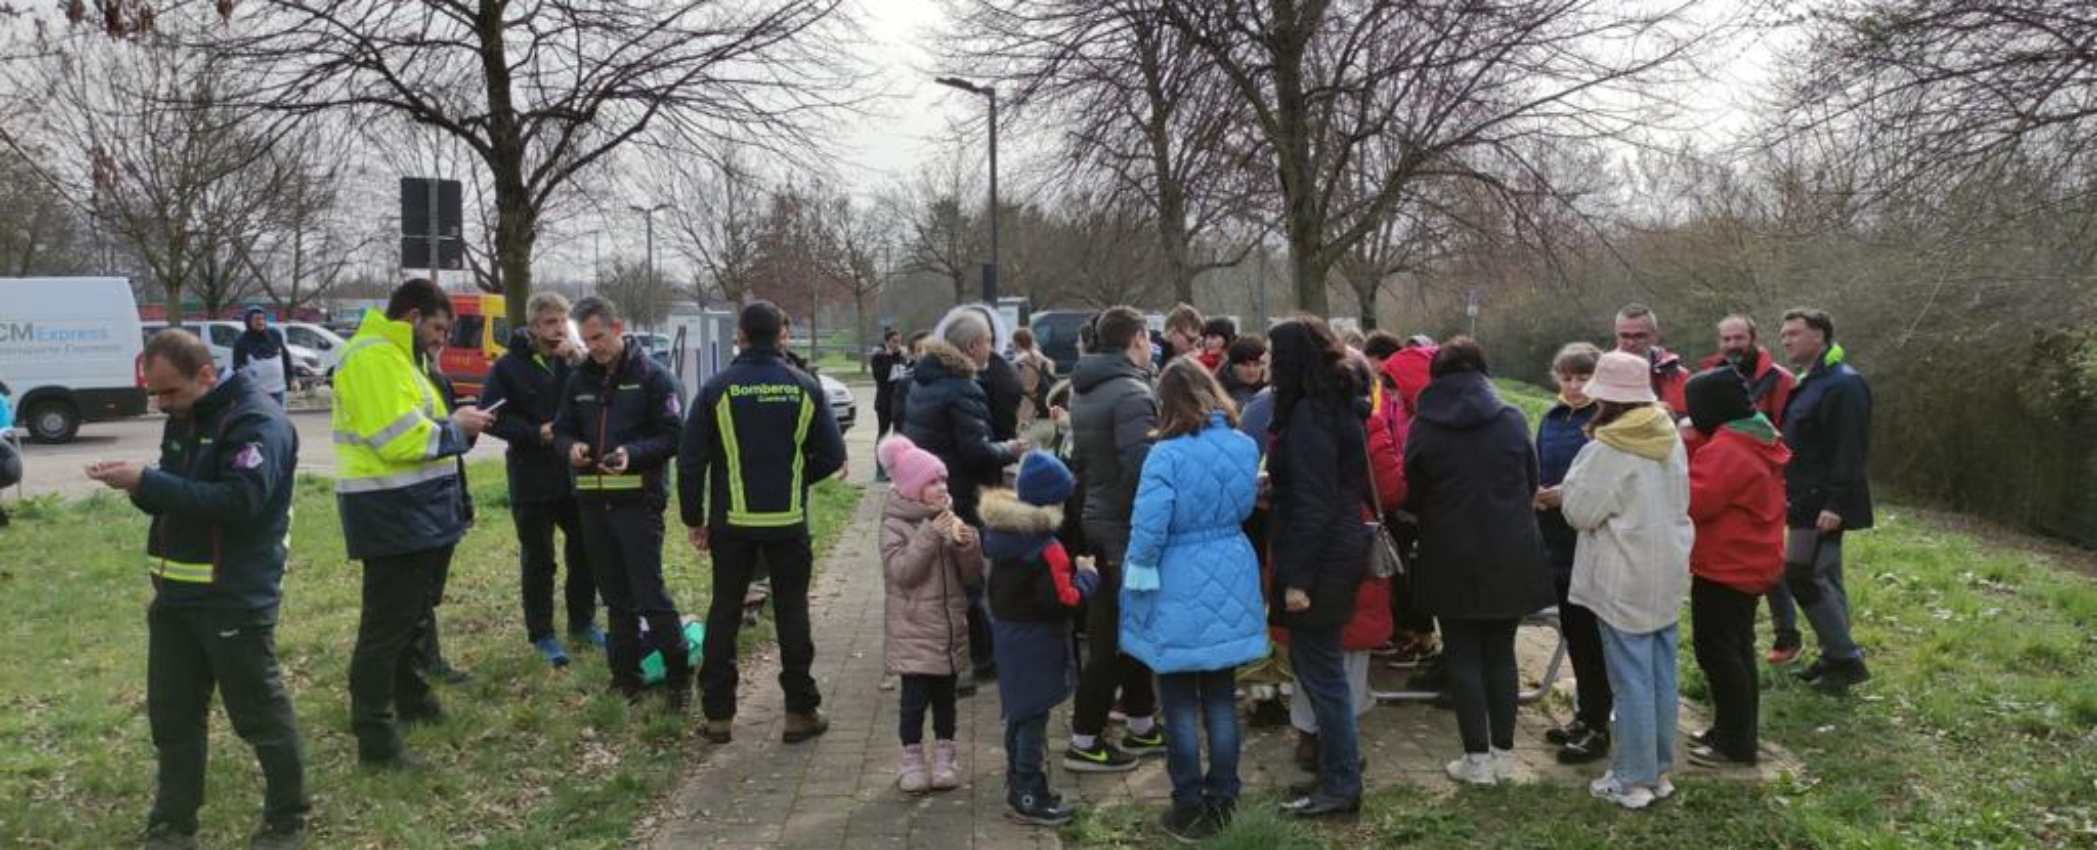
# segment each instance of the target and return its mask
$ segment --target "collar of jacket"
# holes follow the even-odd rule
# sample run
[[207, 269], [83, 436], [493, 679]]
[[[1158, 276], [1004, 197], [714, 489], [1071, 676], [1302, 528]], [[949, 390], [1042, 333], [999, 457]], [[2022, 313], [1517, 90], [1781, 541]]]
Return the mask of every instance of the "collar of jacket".
[[1813, 364], [1806, 374], [1800, 377], [1801, 381], [1824, 374], [1845, 363], [1846, 359], [1846, 350], [1839, 344], [1831, 344], [1823, 353], [1817, 362]]
[[618, 358], [610, 365], [600, 364], [593, 358], [586, 358], [583, 367], [608, 378], [623, 378], [633, 374], [637, 368], [646, 369], [648, 358], [633, 337], [627, 336], [624, 347]]
[[959, 349], [943, 340], [929, 337], [924, 342], [924, 353], [915, 367], [922, 369], [930, 365], [936, 365], [943, 368], [946, 373], [972, 379], [979, 369], [975, 362]]
[[1619, 450], [1656, 461], [1665, 461], [1679, 441], [1679, 434], [1670, 413], [1664, 405], [1654, 404], [1633, 409], [1594, 432], [1594, 439]]
[[402, 354], [409, 358], [411, 362], [417, 362], [414, 327], [408, 322], [388, 319], [380, 309], [368, 309], [354, 336], [360, 337], [370, 335], [378, 337], [398, 347]]
[[227, 378], [220, 381], [194, 403], [188, 418], [195, 422], [204, 422], [212, 420], [234, 406], [237, 400], [247, 391], [249, 379], [245, 373], [234, 372]]
[[1547, 416], [1571, 415], [1578, 412], [1591, 409], [1596, 401], [1591, 397], [1584, 398], [1582, 402], [1576, 404], [1567, 399], [1562, 390], [1556, 397], [1556, 403], [1550, 411], [1548, 411]]

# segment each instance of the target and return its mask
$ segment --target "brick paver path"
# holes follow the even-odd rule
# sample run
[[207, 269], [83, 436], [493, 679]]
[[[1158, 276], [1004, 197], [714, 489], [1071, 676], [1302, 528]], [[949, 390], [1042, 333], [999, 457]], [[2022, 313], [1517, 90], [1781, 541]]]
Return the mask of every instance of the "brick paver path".
[[[961, 705], [958, 734], [962, 747], [963, 789], [911, 798], [895, 790], [897, 692], [882, 689], [883, 597], [876, 530], [885, 485], [870, 486], [850, 528], [820, 565], [811, 600], [817, 653], [814, 670], [833, 726], [824, 737], [789, 746], [779, 742], [782, 708], [774, 654], [761, 651], [745, 665], [734, 743], [701, 751], [658, 812], [639, 825], [637, 846], [651, 850], [695, 850], [699, 848], [976, 848], [1059, 848], [1055, 832], [1016, 825], [1004, 819], [1004, 756], [995, 685], [989, 683]], [[1454, 791], [1441, 766], [1460, 753], [1453, 715], [1426, 705], [1379, 705], [1362, 720], [1370, 790], [1401, 782], [1440, 791]], [[1161, 759], [1150, 760], [1132, 774], [1072, 776], [1058, 762], [1068, 723], [1068, 705], [1058, 710], [1049, 727], [1053, 786], [1091, 806], [1131, 803], [1161, 807], [1170, 794]], [[1524, 780], [1580, 784], [1602, 773], [1603, 764], [1569, 768], [1556, 764], [1541, 737], [1555, 715], [1569, 715], [1567, 695], [1521, 709], [1516, 743]], [[1293, 739], [1288, 730], [1246, 730], [1241, 770], [1249, 794], [1275, 789], [1306, 778], [1290, 764]], [[1799, 770], [1790, 754], [1768, 751], [1761, 770], [1712, 774], [1677, 758], [1677, 776], [1722, 775], [1752, 782]], [[1520, 649], [1526, 679], [1539, 675], [1552, 643], [1548, 631], [1524, 628]], [[870, 473], [870, 429], [860, 428], [853, 445], [854, 478], [864, 481]], [[1681, 719], [1684, 735], [1708, 723], [1701, 710], [1685, 702]], [[1400, 673], [1377, 670], [1379, 685], [1396, 688]], [[1570, 667], [1557, 685], [1562, 695], [1571, 689]]]

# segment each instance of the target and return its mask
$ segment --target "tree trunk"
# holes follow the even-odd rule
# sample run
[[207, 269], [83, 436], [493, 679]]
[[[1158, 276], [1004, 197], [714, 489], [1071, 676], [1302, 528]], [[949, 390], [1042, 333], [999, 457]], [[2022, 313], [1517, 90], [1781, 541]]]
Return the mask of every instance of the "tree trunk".
[[1185, 201], [1184, 192], [1170, 185], [1160, 185], [1158, 230], [1176, 302], [1191, 304], [1195, 302], [1193, 261], [1190, 256], [1191, 250], [1185, 220]]
[[1283, 197], [1285, 228], [1290, 249], [1297, 308], [1304, 313], [1324, 318], [1329, 308], [1326, 279], [1329, 263], [1321, 260], [1325, 220], [1318, 203], [1315, 169], [1311, 154], [1312, 130], [1303, 76], [1310, 33], [1303, 30], [1294, 10], [1276, 9], [1275, 31], [1268, 40], [1273, 63], [1276, 158]]
[[498, 260], [505, 299], [505, 311], [512, 329], [527, 327], [528, 319], [525, 313], [533, 285], [531, 263], [536, 241], [536, 213], [524, 198], [524, 191], [521, 182], [514, 190], [517, 197], [513, 199], [500, 197], [506, 193], [498, 189], [498, 232], [496, 242], [499, 253]]
[[1353, 281], [1359, 307], [1358, 311], [1360, 328], [1364, 334], [1378, 329], [1376, 306], [1380, 280], [1372, 276], [1368, 279]]

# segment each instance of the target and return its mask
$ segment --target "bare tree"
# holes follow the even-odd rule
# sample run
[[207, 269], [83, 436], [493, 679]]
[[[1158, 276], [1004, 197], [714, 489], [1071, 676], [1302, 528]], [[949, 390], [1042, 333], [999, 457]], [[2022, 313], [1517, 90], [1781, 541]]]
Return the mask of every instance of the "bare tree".
[[[1522, 140], [1592, 138], [1622, 134], [1641, 125], [1649, 99], [1641, 88], [1686, 58], [1696, 39], [1679, 31], [1685, 24], [1680, 6], [1648, 12], [1605, 0], [1520, 0], [1491, 4], [1448, 4], [1413, 0], [1161, 0], [1166, 20], [1214, 61], [1252, 117], [1252, 123], [1274, 163], [1299, 307], [1314, 313], [1327, 312], [1326, 277], [1348, 250], [1384, 223], [1416, 180], [1441, 175], [1493, 178], [1467, 168], [1477, 150], [1511, 151]], [[1403, 154], [1367, 179], [1367, 199], [1350, 203], [1339, 190], [1362, 145], [1385, 135], [1395, 138]]]
[[889, 215], [903, 224], [902, 251], [902, 270], [937, 274], [950, 282], [955, 303], [968, 302], [968, 286], [975, 258], [981, 256], [981, 227], [964, 197], [974, 197], [972, 183], [964, 167], [949, 157], [941, 157], [923, 168], [915, 178], [889, 190], [882, 202]]
[[1862, 192], [1875, 199], [1902, 192], [1943, 195], [1970, 178], [1990, 179], [2000, 169], [2040, 160], [2068, 175], [2076, 162], [2087, 162], [2097, 144], [2097, 5], [2055, 0], [1861, 0], [1828, 6], [1808, 19], [1810, 38], [1792, 65], [1798, 69], [1787, 83], [1786, 121], [1776, 129], [1784, 140], [1828, 130], [1861, 158]]
[[703, 303], [716, 298], [736, 305], [746, 301], [753, 284], [765, 197], [762, 182], [744, 165], [742, 156], [732, 147], [717, 157], [671, 149], [662, 156], [652, 157], [646, 175], [652, 189], [648, 197], [669, 205], [662, 217], [668, 248], [696, 270], [690, 294]]
[[90, 222], [26, 159], [11, 150], [0, 149], [0, 275], [79, 274], [95, 268], [96, 260]]
[[[890, 219], [880, 211], [842, 192], [827, 198], [823, 223], [835, 247], [830, 258], [837, 266], [829, 271], [842, 290], [854, 300], [855, 349], [862, 353], [869, 349], [868, 301], [878, 296], [895, 271], [896, 233]], [[868, 365], [862, 357], [862, 371]]]
[[645, 260], [633, 261], [615, 256], [610, 267], [597, 276], [595, 285], [598, 293], [618, 306], [627, 324], [636, 329], [651, 329], [660, 327], [665, 320], [676, 297], [676, 287], [649, 268]]
[[793, 156], [814, 144], [820, 121], [830, 108], [848, 106], [859, 66], [843, 47], [849, 36], [844, 0], [691, 0], [663, 3], [638, 0], [517, 5], [501, 0], [443, 0], [415, 5], [382, 0], [262, 0], [241, 4], [212, 46], [242, 66], [251, 81], [239, 103], [297, 116], [345, 110], [402, 117], [463, 143], [485, 164], [494, 192], [496, 261], [513, 323], [522, 322], [544, 210], [584, 170], [653, 129], [673, 129], [702, 137], [735, 136]]
[[222, 302], [230, 287], [228, 241], [248, 234], [239, 206], [250, 203], [258, 165], [270, 159], [272, 137], [229, 103], [230, 75], [221, 60], [155, 34], [129, 40], [87, 43], [26, 69], [27, 83], [48, 94], [30, 120], [0, 125], [0, 142], [33, 165], [39, 177], [77, 208], [88, 212], [100, 231], [134, 252], [165, 298], [171, 319], [178, 321], [186, 289], [202, 286], [213, 302]]
[[329, 297], [365, 251], [386, 245], [385, 234], [375, 227], [358, 225], [346, 209], [343, 184], [348, 170], [348, 153], [323, 143], [322, 128], [310, 128], [274, 153], [282, 160], [282, 182], [270, 205], [266, 244], [259, 250], [244, 251], [240, 259], [255, 276], [262, 291], [282, 310], [291, 312]]
[[1202, 272], [1235, 264], [1248, 253], [1254, 240], [1246, 240], [1229, 256], [1197, 257], [1197, 242], [1224, 234], [1218, 226], [1231, 219], [1253, 216], [1260, 185], [1252, 172], [1260, 140], [1249, 130], [1250, 112], [1215, 65], [1187, 35], [1169, 25], [1160, 0], [955, 0], [956, 33], [949, 39], [947, 61], [972, 74], [987, 74], [1013, 90], [1008, 99], [1018, 126], [1056, 129], [1066, 170], [1073, 176], [1104, 176], [1109, 186], [1147, 204], [1175, 298], [1192, 302], [1194, 279]]

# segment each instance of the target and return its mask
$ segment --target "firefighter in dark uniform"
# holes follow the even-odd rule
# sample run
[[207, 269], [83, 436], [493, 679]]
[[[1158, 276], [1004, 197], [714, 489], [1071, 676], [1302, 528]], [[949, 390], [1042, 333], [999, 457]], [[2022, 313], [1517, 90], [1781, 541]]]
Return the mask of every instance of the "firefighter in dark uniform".
[[144, 845], [149, 850], [193, 849], [205, 787], [208, 710], [216, 689], [234, 730], [255, 752], [266, 782], [262, 826], [250, 846], [270, 850], [303, 847], [307, 812], [302, 748], [293, 707], [277, 662], [274, 634], [286, 561], [298, 440], [283, 410], [247, 376], [236, 372], [220, 380], [207, 347], [189, 331], [171, 329], [157, 334], [145, 347], [141, 362], [148, 389], [167, 416], [157, 468], [126, 462], [101, 462], [86, 468], [87, 476], [129, 494], [133, 503], [152, 517], [147, 550], [155, 596], [148, 610], [147, 711], [158, 759], [157, 787]]
[[569, 301], [553, 292], [535, 294], [527, 306], [530, 329], [513, 333], [507, 352], [493, 365], [480, 399], [483, 406], [498, 409], [489, 431], [507, 442], [506, 463], [511, 510], [519, 546], [522, 607], [527, 638], [549, 664], [561, 668], [569, 663], [568, 653], [554, 632], [555, 527], [562, 533], [567, 570], [564, 592], [568, 633], [571, 643], [584, 650], [603, 651], [607, 639], [595, 625], [596, 584], [586, 556], [572, 478], [567, 460], [554, 450], [552, 425], [568, 378], [572, 372], [568, 325]]
[[[609, 613], [608, 658], [613, 689], [632, 700], [643, 694], [640, 663], [651, 647], [662, 650], [665, 666], [664, 690], [673, 711], [682, 711], [688, 704], [692, 677], [678, 612], [664, 585], [662, 570], [663, 514], [667, 506], [667, 464], [677, 452], [681, 416], [680, 389], [674, 377], [653, 362], [639, 344], [624, 336], [624, 325], [612, 303], [593, 296], [579, 301], [573, 311], [590, 356], [568, 380], [553, 431], [556, 451], [568, 458], [573, 468], [581, 524], [590, 564]], [[649, 646], [643, 645], [639, 624], [646, 620]]]
[[789, 744], [821, 735], [829, 726], [819, 710], [821, 699], [810, 671], [814, 655], [807, 602], [812, 563], [806, 505], [809, 485], [842, 470], [846, 459], [842, 438], [817, 379], [786, 362], [779, 345], [786, 316], [775, 306], [759, 300], [743, 308], [739, 320], [737, 357], [701, 389], [685, 427], [679, 465], [680, 509], [694, 547], [712, 552], [713, 586], [700, 679], [705, 720], [701, 734], [712, 743], [728, 743], [736, 705], [736, 639], [742, 619], [741, 602], [758, 563], [769, 567], [787, 715], [782, 738]]

